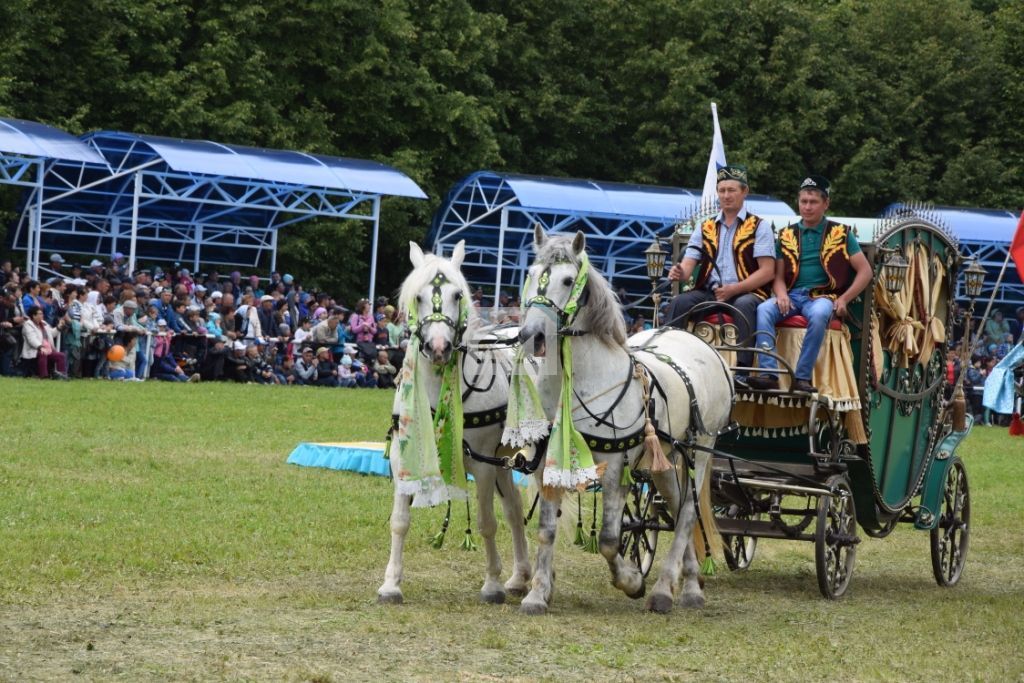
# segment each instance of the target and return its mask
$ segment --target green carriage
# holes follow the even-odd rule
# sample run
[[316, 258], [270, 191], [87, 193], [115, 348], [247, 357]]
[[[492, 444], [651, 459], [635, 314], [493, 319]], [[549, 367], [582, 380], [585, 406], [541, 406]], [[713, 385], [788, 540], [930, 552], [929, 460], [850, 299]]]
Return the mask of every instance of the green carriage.
[[[781, 388], [775, 391], [746, 391], [736, 394], [733, 429], [719, 437], [713, 458], [712, 499], [728, 565], [735, 570], [745, 569], [753, 559], [760, 537], [814, 542], [818, 585], [824, 597], [839, 598], [846, 590], [852, 577], [860, 529], [869, 537], [884, 537], [902, 522], [930, 532], [933, 573], [940, 586], [956, 585], [964, 567], [970, 534], [970, 498], [966, 470], [955, 449], [971, 429], [971, 417], [965, 414], [960, 378], [951, 383], [946, 368], [954, 326], [961, 321], [954, 298], [963, 260], [954, 237], [924, 211], [909, 210], [861, 229], [860, 241], [875, 274], [873, 284], [855, 301], [845, 322], [832, 322], [815, 369], [816, 394], [791, 393], [788, 388], [804, 331], [797, 321], [777, 329], [777, 358], [782, 369]], [[649, 567], [658, 529], [666, 525], [666, 513], [652, 488], [637, 486], [625, 513], [623, 551]], [[690, 329], [713, 345], [729, 361], [734, 361], [735, 350], [751, 341], [736, 339], [735, 327], [721, 317], [703, 317], [698, 313]], [[980, 290], [979, 268], [968, 272], [967, 294]]]

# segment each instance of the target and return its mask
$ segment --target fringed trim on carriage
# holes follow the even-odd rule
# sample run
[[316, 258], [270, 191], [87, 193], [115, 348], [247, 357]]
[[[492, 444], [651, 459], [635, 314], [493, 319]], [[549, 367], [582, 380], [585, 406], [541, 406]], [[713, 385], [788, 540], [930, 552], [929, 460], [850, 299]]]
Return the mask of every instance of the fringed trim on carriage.
[[568, 469], [557, 469], [550, 465], [545, 467], [543, 475], [543, 485], [547, 487], [571, 490], [583, 491], [592, 484], [600, 482], [601, 473], [598, 465], [584, 468]]
[[550, 423], [544, 419], [530, 419], [521, 421], [516, 425], [506, 425], [501, 438], [502, 443], [513, 448], [518, 448], [538, 442], [548, 435], [550, 428]]
[[739, 430], [740, 434], [744, 436], [772, 438], [776, 438], [805, 435], [808, 434], [808, 429], [807, 424], [793, 427], [753, 427], [741, 426]]
[[467, 500], [468, 496], [466, 491], [455, 486], [450, 486], [446, 484], [441, 476], [433, 476], [422, 479], [412, 480], [398, 480], [396, 484], [397, 492], [402, 495], [413, 495], [412, 507], [417, 508], [432, 507], [451, 500]]
[[[784, 408], [806, 408], [813, 402], [811, 398], [804, 396], [797, 396], [782, 394], [769, 394], [761, 392], [742, 392], [737, 395], [737, 402], [741, 402], [777, 406]], [[829, 410], [840, 412], [847, 412], [861, 409], [861, 403], [858, 398], [834, 399], [828, 396], [821, 395], [817, 400], [821, 400]]]

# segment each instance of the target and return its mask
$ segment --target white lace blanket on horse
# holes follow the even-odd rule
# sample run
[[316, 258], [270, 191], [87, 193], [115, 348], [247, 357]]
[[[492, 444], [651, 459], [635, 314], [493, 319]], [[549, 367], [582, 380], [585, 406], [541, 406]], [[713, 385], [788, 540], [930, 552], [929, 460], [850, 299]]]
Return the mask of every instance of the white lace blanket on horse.
[[463, 500], [467, 498], [466, 477], [462, 455], [463, 414], [459, 384], [460, 353], [454, 353], [450, 362], [440, 371], [443, 375], [438, 407], [432, 418], [424, 380], [419, 373], [436, 371], [433, 367], [424, 362], [419, 350], [419, 340], [414, 336], [407, 350], [400, 377], [400, 406], [396, 443], [397, 457], [392, 466], [398, 493], [413, 496], [412, 507], [429, 507], [453, 499]]

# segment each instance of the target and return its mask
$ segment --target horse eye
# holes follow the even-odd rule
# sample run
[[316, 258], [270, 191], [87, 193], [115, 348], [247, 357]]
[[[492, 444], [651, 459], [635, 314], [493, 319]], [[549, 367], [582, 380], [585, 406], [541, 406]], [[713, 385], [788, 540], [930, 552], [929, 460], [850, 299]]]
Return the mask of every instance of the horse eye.
[[566, 287], [570, 287], [573, 283], [573, 278], [566, 276], [563, 280], [563, 285]]
[[463, 292], [459, 291], [455, 293], [455, 299], [456, 301], [460, 301], [462, 300], [464, 296]]

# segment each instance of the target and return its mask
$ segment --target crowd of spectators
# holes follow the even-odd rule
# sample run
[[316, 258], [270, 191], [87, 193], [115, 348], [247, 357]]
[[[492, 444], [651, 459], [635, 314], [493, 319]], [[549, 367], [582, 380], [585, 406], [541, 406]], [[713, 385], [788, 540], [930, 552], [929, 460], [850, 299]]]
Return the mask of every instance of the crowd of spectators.
[[215, 270], [197, 275], [177, 264], [172, 268], [143, 268], [129, 274], [121, 253], [106, 263], [95, 258], [86, 266], [67, 264], [58, 253], [51, 256], [45, 281], [32, 281], [6, 260], [0, 266], [0, 375], [61, 379], [104, 378], [126, 381], [153, 379], [176, 382], [213, 381], [339, 387], [393, 387], [410, 335], [401, 315], [385, 296], [357, 302], [353, 311], [325, 292], [307, 291], [290, 274], [271, 273], [267, 279], [234, 271], [224, 277]]

